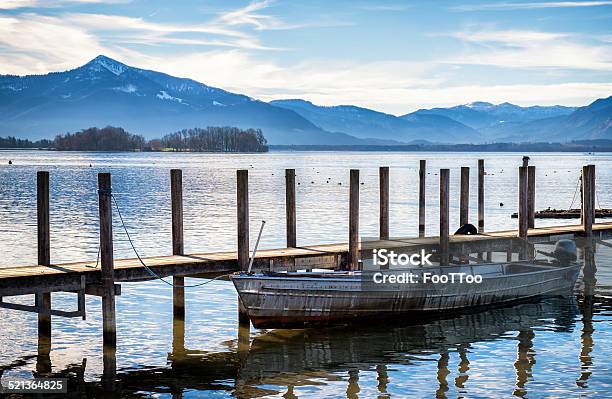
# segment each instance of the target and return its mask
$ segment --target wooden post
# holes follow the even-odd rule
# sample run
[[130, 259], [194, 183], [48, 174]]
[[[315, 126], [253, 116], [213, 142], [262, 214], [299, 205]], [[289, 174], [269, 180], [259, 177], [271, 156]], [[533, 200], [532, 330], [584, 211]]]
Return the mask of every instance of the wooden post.
[[296, 247], [297, 236], [296, 231], [296, 198], [295, 175], [295, 169], [285, 169], [286, 197], [286, 232], [287, 248]]
[[350, 172], [349, 208], [349, 241], [348, 262], [349, 270], [358, 270], [359, 266], [359, 185], [359, 170], [351, 169]]
[[595, 165], [587, 165], [583, 166], [582, 175], [582, 218], [583, 229], [586, 236], [592, 236], [592, 226], [594, 222], [595, 214]]
[[389, 239], [389, 167], [380, 167], [379, 170], [379, 237], [381, 240], [385, 240]]
[[[47, 266], [50, 265], [50, 225], [49, 208], [49, 172], [40, 170], [37, 174], [37, 230], [38, 252], [38, 264]], [[50, 362], [49, 358], [51, 343], [52, 324], [51, 315], [38, 313], [38, 353], [40, 368], [40, 372], [50, 371]], [[51, 292], [36, 293], [35, 300], [37, 306], [46, 310], [51, 310]], [[48, 365], [49, 370], [46, 370]]]
[[[172, 229], [172, 251], [173, 255], [184, 255], [183, 212], [182, 172], [180, 169], [173, 169], [170, 171], [171, 193]], [[172, 341], [176, 350], [179, 351], [184, 348], [184, 331], [185, 309], [185, 290], [184, 288], [185, 280], [184, 276], [173, 276], [173, 323], [174, 337], [178, 338]], [[179, 340], [182, 336], [183, 341]]]
[[484, 159], [480, 159], [478, 162], [478, 233], [484, 233], [484, 199], [485, 193], [484, 186], [485, 174], [484, 163]]
[[248, 192], [248, 170], [237, 170], [237, 212], [238, 264], [241, 270], [245, 271], [248, 269], [249, 259], [249, 215]]
[[449, 265], [449, 199], [450, 169], [441, 169], [440, 172], [440, 234], [439, 238], [440, 254], [441, 258], [440, 263], [442, 265]]
[[518, 189], [519, 193], [518, 204], [518, 234], [520, 238], [526, 239], [528, 235], [528, 169], [525, 165], [519, 168], [519, 185]]
[[536, 194], [535, 177], [536, 176], [535, 171], [535, 166], [528, 166], [528, 228], [535, 228], [535, 198]]
[[469, 221], [469, 181], [470, 167], [461, 167], [460, 190], [460, 219], [459, 223], [460, 227], [468, 223]]
[[426, 176], [426, 160], [420, 160], [419, 165], [419, 237], [425, 237], [425, 192], [426, 186], [425, 182]]
[[105, 387], [111, 390], [114, 386], [114, 379], [116, 375], [116, 324], [115, 301], [114, 272], [113, 245], [112, 220], [112, 198], [111, 173], [98, 173], [98, 180], [100, 235], [101, 280], [103, 289], [102, 304], [103, 332], [103, 356]]

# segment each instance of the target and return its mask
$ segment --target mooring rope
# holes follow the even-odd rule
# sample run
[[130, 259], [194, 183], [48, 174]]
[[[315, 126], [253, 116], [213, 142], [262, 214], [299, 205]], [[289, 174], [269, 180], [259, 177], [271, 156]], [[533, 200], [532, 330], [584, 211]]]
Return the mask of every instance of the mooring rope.
[[575, 191], [570, 205], [568, 209], [568, 212], [571, 211], [572, 207], [574, 204], [576, 197], [576, 195], [578, 191], [580, 184], [581, 179], [579, 176], [577, 183]]
[[231, 273], [223, 274], [207, 281], [201, 283], [190, 285], [180, 285], [172, 283], [167, 281], [156, 273], [148, 266], [144, 262], [135, 247], [132, 240], [122, 216], [118, 203], [114, 195], [111, 193], [110, 195], [113, 200], [116, 209], [118, 214], [123, 228], [125, 232], [129, 242], [136, 256], [143, 267], [151, 276], [161, 281], [170, 286], [177, 288], [193, 288], [202, 286], [212, 282], [221, 278], [233, 274]]

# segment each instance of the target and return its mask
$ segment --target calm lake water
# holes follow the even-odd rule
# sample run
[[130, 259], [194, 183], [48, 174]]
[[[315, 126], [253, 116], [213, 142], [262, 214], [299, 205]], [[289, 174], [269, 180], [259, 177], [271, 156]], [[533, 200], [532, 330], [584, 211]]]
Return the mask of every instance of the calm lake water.
[[[610, 240], [595, 244], [595, 264], [588, 264], [576, 297], [561, 298], [416, 323], [405, 320], [370, 328], [273, 331], [251, 330], [250, 350], [237, 351], [237, 299], [230, 282], [220, 281], [186, 291], [185, 351], [173, 351], [172, 288], [158, 281], [123, 285], [123, 294], [117, 298], [118, 349], [117, 362], [122, 396], [172, 398], [242, 397], [328, 398], [447, 397], [612, 397], [612, 343], [612, 249]], [[250, 212], [253, 245], [260, 220], [267, 222], [261, 244], [262, 249], [284, 245], [284, 168], [297, 169], [298, 245], [347, 241], [349, 168], [361, 169], [361, 235], [376, 236], [378, 220], [378, 166], [391, 166], [391, 236], [413, 236], [417, 233], [418, 159], [428, 159], [426, 234], [437, 234], [438, 169], [451, 168], [451, 231], [458, 227], [459, 167], [472, 166], [470, 221], [476, 225], [476, 159], [486, 159], [486, 230], [516, 229], [516, 220], [509, 218], [517, 204], [517, 170], [523, 154], [274, 152], [266, 154], [122, 154], [0, 151], [0, 267], [36, 264], [36, 170], [51, 171], [51, 256], [53, 262], [96, 259], [98, 240], [96, 174], [105, 170], [112, 173], [113, 189], [140, 255], [171, 254], [169, 168], [183, 168], [186, 252], [205, 252], [235, 249], [235, 170], [249, 168]], [[53, 317], [53, 345], [50, 357], [53, 375], [69, 376], [72, 391], [96, 392], [102, 371], [101, 305], [98, 298], [87, 297], [88, 320]], [[537, 175], [537, 209], [579, 207], [577, 184], [582, 164], [597, 165], [597, 196], [600, 207], [612, 208], [612, 155], [562, 154], [529, 154]], [[36, 315], [0, 309], [0, 372], [5, 376], [30, 377], [37, 374], [37, 334]], [[134, 257], [119, 224], [115, 224], [115, 257]], [[65, 309], [75, 308], [74, 294], [53, 294], [54, 306]], [[569, 221], [536, 220], [536, 226], [565, 224]], [[33, 303], [32, 298], [11, 298], [14, 302]]]

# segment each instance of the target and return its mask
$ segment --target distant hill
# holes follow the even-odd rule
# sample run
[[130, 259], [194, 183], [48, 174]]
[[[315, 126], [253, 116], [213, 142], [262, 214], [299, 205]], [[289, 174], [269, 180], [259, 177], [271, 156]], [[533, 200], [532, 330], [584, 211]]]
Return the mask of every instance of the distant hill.
[[299, 99], [271, 100], [270, 104], [294, 111], [321, 128], [330, 131], [346, 133], [361, 138], [374, 138], [384, 140], [394, 140], [406, 143], [425, 138], [430, 142], [451, 143], [481, 142], [480, 133], [474, 129], [444, 116], [436, 115], [408, 115], [402, 118], [388, 114], [350, 105], [328, 106], [319, 106], [307, 101]]
[[276, 144], [366, 144], [371, 143], [345, 134], [327, 132], [292, 111], [255, 100], [247, 96], [208, 86], [190, 79], [178, 78], [162, 73], [131, 67], [104, 56], [99, 56], [86, 64], [70, 71], [24, 76], [0, 75], [0, 135], [13, 135], [22, 138], [50, 138], [57, 134], [95, 126], [116, 125], [150, 138], [191, 126], [232, 126], [244, 128], [261, 128], [269, 142]]

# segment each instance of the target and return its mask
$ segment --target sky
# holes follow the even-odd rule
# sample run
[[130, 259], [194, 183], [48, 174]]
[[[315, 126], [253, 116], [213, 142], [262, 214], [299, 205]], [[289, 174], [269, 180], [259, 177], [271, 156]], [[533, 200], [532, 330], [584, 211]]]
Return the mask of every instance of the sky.
[[75, 68], [102, 54], [130, 65], [194, 79], [203, 83], [263, 100], [302, 98], [320, 105], [352, 104], [398, 115], [418, 109], [469, 103], [474, 101], [511, 102], [520, 105], [585, 105], [596, 99], [612, 95], [612, 0], [590, 1], [415, 1], [324, 1], [257, 0], [253, 1], [79, 0], [0, 0], [0, 74], [41, 74]]

